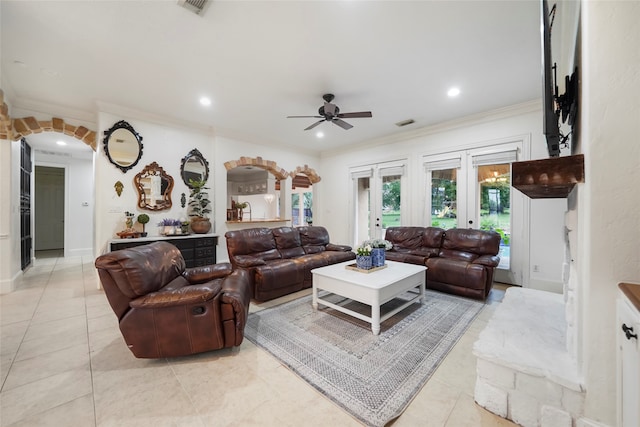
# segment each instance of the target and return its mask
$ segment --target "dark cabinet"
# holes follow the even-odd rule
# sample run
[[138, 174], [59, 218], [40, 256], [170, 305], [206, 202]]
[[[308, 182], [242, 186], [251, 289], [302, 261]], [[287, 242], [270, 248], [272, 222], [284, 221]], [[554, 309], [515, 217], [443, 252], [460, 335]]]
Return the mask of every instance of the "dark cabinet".
[[193, 236], [171, 237], [146, 238], [134, 239], [125, 239], [115, 240], [110, 242], [110, 250], [113, 251], [143, 245], [158, 241], [165, 241], [172, 244], [178, 248], [182, 254], [187, 267], [195, 267], [216, 264], [216, 248], [218, 236], [209, 236]]

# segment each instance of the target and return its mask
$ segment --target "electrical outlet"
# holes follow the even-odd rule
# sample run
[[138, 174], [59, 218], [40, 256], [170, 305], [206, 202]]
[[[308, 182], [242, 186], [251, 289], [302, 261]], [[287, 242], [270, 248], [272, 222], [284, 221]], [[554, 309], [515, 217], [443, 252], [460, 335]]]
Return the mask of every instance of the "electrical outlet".
[[540, 270], [540, 269], [539, 265], [534, 265], [533, 268], [533, 272], [539, 272]]

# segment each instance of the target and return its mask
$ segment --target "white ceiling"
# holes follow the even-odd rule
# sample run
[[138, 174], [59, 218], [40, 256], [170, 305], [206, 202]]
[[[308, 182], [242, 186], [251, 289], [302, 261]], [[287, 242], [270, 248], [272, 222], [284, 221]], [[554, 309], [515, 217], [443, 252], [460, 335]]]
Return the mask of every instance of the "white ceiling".
[[[541, 86], [539, 1], [213, 1], [201, 17], [177, 5], [177, 0], [149, 1], [0, 1], [2, 86], [12, 106], [46, 105], [50, 114], [73, 111], [90, 113], [93, 118], [99, 106], [120, 106], [261, 143], [315, 151], [330, 150], [540, 98]], [[347, 119], [354, 127], [348, 131], [327, 122], [310, 131], [302, 131], [317, 119], [286, 119], [287, 115], [316, 115], [324, 93], [333, 93], [341, 112], [372, 111], [373, 118]], [[447, 97], [447, 89], [457, 85], [462, 93], [455, 99]], [[211, 97], [213, 104], [206, 109], [197, 102], [202, 95]], [[410, 118], [416, 123], [399, 129], [394, 123]], [[321, 141], [315, 137], [317, 129], [326, 133]]]

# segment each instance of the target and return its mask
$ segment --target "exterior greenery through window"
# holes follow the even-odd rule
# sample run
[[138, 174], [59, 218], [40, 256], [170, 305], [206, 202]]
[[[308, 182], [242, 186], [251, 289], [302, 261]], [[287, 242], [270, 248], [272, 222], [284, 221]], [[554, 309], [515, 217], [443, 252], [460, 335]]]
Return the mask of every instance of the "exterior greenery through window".
[[[302, 193], [292, 193], [292, 218], [294, 226], [299, 226], [307, 224], [311, 225], [313, 221], [312, 208], [312, 203], [313, 193], [310, 191]], [[303, 207], [302, 218], [300, 215], [300, 195], [302, 195], [302, 203]]]
[[383, 177], [382, 196], [382, 228], [384, 229], [395, 226], [400, 226], [400, 217], [401, 195], [400, 176], [395, 175], [393, 176], [387, 176]]

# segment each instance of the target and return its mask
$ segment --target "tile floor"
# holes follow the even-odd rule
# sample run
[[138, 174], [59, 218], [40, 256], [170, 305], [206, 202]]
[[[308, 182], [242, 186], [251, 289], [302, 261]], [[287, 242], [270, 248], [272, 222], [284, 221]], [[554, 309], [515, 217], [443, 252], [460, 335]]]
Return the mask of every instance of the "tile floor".
[[[91, 258], [60, 258], [53, 254], [39, 253], [32, 267], [24, 274], [14, 292], [0, 296], [0, 357], [1, 363], [0, 426], [119, 426], [360, 426], [359, 422], [281, 365], [271, 356], [245, 339], [240, 347], [175, 359], [146, 360], [134, 358], [122, 340], [115, 317], [102, 291], [98, 289], [98, 278]], [[511, 422], [495, 416], [475, 404], [473, 398], [476, 362], [470, 349], [503, 296], [505, 286], [495, 286], [484, 309], [403, 414], [393, 426], [515, 426]], [[267, 303], [252, 304], [251, 311], [259, 310], [281, 302], [282, 298]], [[296, 298], [311, 291], [306, 290], [283, 299]]]

